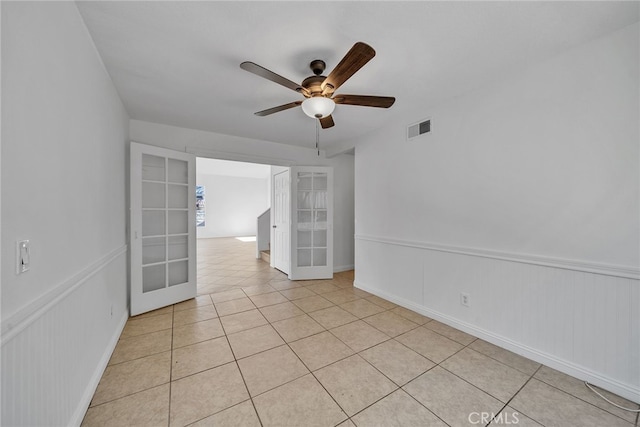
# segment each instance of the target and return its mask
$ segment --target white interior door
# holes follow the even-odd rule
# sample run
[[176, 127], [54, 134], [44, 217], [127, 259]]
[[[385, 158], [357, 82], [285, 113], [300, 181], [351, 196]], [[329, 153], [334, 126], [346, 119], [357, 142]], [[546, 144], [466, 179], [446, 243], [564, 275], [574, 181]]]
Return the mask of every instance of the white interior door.
[[273, 217], [273, 236], [271, 249], [272, 251], [273, 267], [289, 275], [290, 263], [290, 171], [286, 170], [275, 175], [273, 185], [274, 190]]
[[333, 278], [333, 170], [329, 167], [293, 167], [291, 171], [291, 249], [291, 263], [289, 276], [291, 280], [318, 279]]
[[195, 191], [195, 155], [131, 142], [131, 193], [131, 315], [136, 315], [195, 297], [197, 292], [196, 280]]

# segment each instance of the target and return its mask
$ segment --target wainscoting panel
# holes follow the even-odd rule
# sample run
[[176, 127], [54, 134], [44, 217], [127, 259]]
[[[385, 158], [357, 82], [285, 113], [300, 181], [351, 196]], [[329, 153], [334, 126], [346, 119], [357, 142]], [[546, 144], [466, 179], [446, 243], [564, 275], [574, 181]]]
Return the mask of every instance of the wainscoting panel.
[[[472, 249], [455, 251], [450, 248], [442, 250], [410, 242], [392, 241], [368, 237], [356, 237], [356, 286], [546, 365], [600, 386], [640, 404], [640, 280], [624, 276], [637, 274], [632, 268], [624, 268], [619, 275], [614, 268], [600, 273], [579, 270], [574, 262], [563, 269], [560, 259], [550, 266], [527, 260], [503, 259], [474, 254]], [[460, 293], [467, 293], [471, 304], [467, 307], [461, 304]]]
[[77, 278], [75, 283], [67, 282], [54, 287], [53, 292], [60, 296], [49, 304], [29, 307], [30, 313], [19, 313], [10, 320], [13, 324], [12, 329], [3, 332], [1, 353], [2, 377], [2, 405], [1, 424], [9, 426], [62, 425], [79, 425], [128, 316], [126, 274], [126, 245], [105, 257]]

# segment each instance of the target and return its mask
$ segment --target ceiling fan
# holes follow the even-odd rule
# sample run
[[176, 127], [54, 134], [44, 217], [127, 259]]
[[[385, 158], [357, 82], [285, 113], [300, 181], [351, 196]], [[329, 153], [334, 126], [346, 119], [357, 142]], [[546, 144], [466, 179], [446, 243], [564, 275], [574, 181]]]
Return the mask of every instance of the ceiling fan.
[[319, 120], [323, 129], [335, 126], [331, 114], [337, 104], [385, 108], [391, 107], [395, 103], [395, 98], [378, 96], [334, 94], [337, 89], [347, 80], [375, 56], [375, 50], [370, 46], [362, 42], [357, 42], [347, 53], [334, 69], [326, 77], [322, 75], [326, 66], [324, 61], [317, 59], [310, 62], [310, 67], [314, 75], [303, 80], [302, 84], [298, 84], [252, 62], [247, 61], [240, 64], [242, 69], [293, 90], [303, 95], [307, 99], [296, 101], [257, 112], [254, 115], [265, 116], [299, 106], [301, 106], [306, 115]]

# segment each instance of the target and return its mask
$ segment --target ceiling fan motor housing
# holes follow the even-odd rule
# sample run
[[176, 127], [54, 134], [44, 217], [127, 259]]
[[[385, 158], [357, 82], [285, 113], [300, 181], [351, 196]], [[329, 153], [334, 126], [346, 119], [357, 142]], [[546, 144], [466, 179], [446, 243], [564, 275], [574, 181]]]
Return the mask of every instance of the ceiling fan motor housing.
[[326, 63], [322, 60], [316, 59], [317, 60], [313, 60], [310, 64], [310, 67], [312, 71], [315, 75], [321, 75], [324, 71], [326, 67]]

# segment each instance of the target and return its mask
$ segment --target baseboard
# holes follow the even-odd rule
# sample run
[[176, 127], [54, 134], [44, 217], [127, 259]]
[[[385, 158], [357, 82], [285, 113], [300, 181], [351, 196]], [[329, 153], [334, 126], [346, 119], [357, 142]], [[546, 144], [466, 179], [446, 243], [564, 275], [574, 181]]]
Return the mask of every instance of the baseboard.
[[338, 266], [334, 266], [333, 272], [336, 273], [347, 271], [354, 270], [354, 264], [349, 264], [351, 265]]
[[629, 400], [640, 404], [640, 388], [626, 384], [560, 358], [524, 345], [457, 319], [424, 307], [413, 302], [387, 293], [379, 289], [371, 287], [356, 280], [353, 285], [357, 288], [373, 294], [418, 313], [431, 318], [522, 356], [602, 388]]
[[106, 368], [129, 317], [129, 309], [128, 306], [110, 340], [103, 356], [98, 364], [97, 363], [96, 369], [87, 386], [69, 423], [70, 426], [79, 426], [81, 425], [93, 397]]

